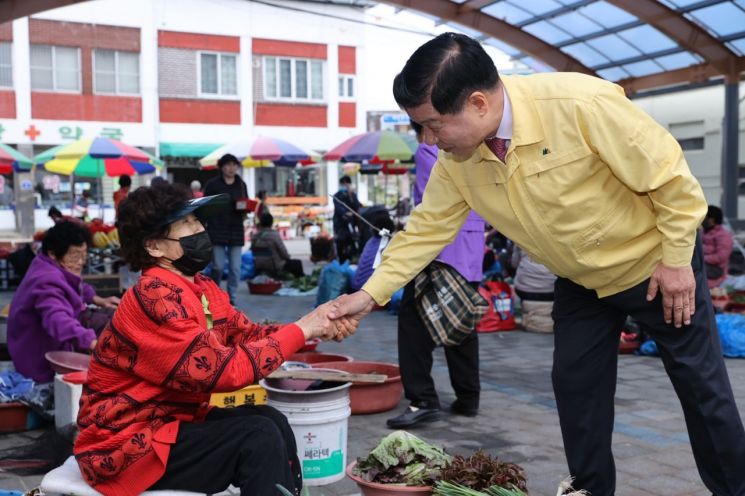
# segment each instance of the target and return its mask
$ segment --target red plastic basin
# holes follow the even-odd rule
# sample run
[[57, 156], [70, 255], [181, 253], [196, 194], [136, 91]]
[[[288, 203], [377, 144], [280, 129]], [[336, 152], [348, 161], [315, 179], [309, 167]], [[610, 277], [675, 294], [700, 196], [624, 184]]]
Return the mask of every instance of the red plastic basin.
[[384, 412], [391, 410], [398, 405], [403, 391], [399, 366], [391, 363], [359, 361], [349, 362], [330, 362], [312, 363], [313, 368], [320, 368], [346, 371], [350, 373], [369, 374], [383, 374], [388, 376], [384, 383], [363, 383], [353, 382], [350, 390], [351, 414], [364, 414]]
[[347, 355], [315, 352], [301, 352], [291, 355], [286, 361], [293, 361], [311, 364], [331, 362], [349, 362], [354, 361], [352, 357]]
[[355, 482], [356, 482], [363, 496], [394, 496], [402, 494], [416, 494], [422, 496], [432, 496], [432, 487], [428, 486], [404, 486], [388, 484], [384, 484], [369, 482], [353, 474], [352, 470], [358, 462], [354, 461], [347, 466], [346, 471], [346, 475]]
[[50, 364], [55, 372], [62, 374], [79, 371], [87, 371], [90, 361], [90, 355], [68, 351], [51, 351], [46, 353], [45, 352], [45, 357]]

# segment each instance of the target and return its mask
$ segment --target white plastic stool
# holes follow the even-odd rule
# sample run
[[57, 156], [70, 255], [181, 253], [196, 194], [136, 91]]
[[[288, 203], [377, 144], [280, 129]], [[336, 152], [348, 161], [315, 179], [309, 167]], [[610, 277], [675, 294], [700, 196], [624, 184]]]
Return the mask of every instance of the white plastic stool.
[[[46, 474], [41, 482], [40, 489], [45, 496], [101, 496], [101, 493], [97, 492], [86, 483], [81, 474], [74, 456], [71, 456], [59, 467]], [[157, 490], [155, 491], [145, 491], [142, 495], [159, 496], [195, 496], [200, 495], [204, 496], [204, 493], [198, 493], [185, 491], [169, 490]], [[219, 494], [240, 494], [227, 491]]]

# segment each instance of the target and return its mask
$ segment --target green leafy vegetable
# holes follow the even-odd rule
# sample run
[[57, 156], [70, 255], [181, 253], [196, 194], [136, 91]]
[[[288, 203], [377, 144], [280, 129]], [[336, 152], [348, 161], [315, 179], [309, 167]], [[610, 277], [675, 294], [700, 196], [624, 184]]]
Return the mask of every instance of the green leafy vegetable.
[[443, 449], [429, 444], [417, 437], [405, 431], [397, 431], [382, 439], [366, 458], [359, 458], [353, 473], [368, 481], [386, 484], [401, 484], [415, 486], [422, 486], [431, 485], [434, 481], [439, 479], [442, 470], [452, 459]]

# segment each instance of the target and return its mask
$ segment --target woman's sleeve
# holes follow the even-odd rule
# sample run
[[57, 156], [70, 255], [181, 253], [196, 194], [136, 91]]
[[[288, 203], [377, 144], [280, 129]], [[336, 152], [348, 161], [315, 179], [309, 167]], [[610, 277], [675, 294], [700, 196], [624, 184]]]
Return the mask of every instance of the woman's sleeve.
[[94, 330], [84, 327], [77, 319], [73, 308], [62, 289], [53, 284], [43, 284], [32, 290], [36, 309], [39, 313], [46, 332], [56, 341], [62, 343], [71, 342], [78, 350], [88, 350], [96, 336]]
[[[301, 347], [304, 341], [302, 331], [295, 325], [282, 326], [270, 333], [261, 327], [252, 327], [246, 317], [234, 311], [225, 321], [217, 322], [212, 329], [203, 328], [181, 303], [178, 293], [164, 294], [161, 286], [157, 299], [148, 298], [141, 286], [134, 290], [140, 307], [155, 326], [155, 332], [147, 332], [139, 323], [144, 316], [130, 304], [118, 310], [110, 326], [102, 334], [96, 353], [100, 360], [111, 354], [111, 349], [121, 350], [125, 348], [120, 342], [129, 342], [128, 367], [132, 373], [148, 381], [169, 389], [188, 392], [233, 391], [255, 383], [275, 370], [291, 354]], [[235, 334], [226, 332], [231, 325], [245, 327], [245, 333]]]

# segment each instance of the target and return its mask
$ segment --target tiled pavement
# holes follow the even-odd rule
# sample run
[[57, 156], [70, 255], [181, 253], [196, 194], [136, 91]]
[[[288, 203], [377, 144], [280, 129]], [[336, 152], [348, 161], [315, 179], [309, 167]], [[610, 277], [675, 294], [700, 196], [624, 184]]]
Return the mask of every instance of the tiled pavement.
[[[419, 427], [413, 432], [431, 442], [444, 445], [450, 453], [466, 453], [480, 447], [501, 458], [518, 463], [526, 469], [531, 495], [554, 496], [559, 482], [567, 473], [550, 379], [552, 336], [520, 332], [480, 334], [482, 382], [481, 414], [473, 419], [446, 415], [442, 420]], [[699, 479], [690, 450], [680, 407], [659, 359], [633, 356], [620, 356], [614, 446], [618, 475], [618, 496], [699, 496], [708, 494]], [[358, 359], [396, 362], [396, 319], [385, 312], [376, 312], [364, 320], [357, 335], [342, 343], [323, 343], [318, 350], [348, 354]], [[269, 297], [251, 296], [246, 293], [240, 297], [239, 306], [255, 320], [272, 319], [292, 321], [311, 308], [314, 299], [309, 297]], [[363, 455], [390, 431], [385, 426], [385, 420], [405, 407], [406, 403], [403, 399], [397, 410], [381, 414], [350, 417], [348, 453], [351, 458]], [[434, 375], [444, 406], [454, 400], [443, 355], [439, 349], [435, 355]], [[745, 412], [745, 360], [726, 360], [741, 412]], [[330, 485], [311, 489], [312, 496], [336, 496], [358, 494], [357, 486], [347, 479]], [[37, 484], [41, 477], [20, 477], [0, 473], [0, 489], [29, 489]], [[0, 450], [29, 442], [32, 433], [0, 436]], [[8, 293], [0, 293], [0, 302]]]

